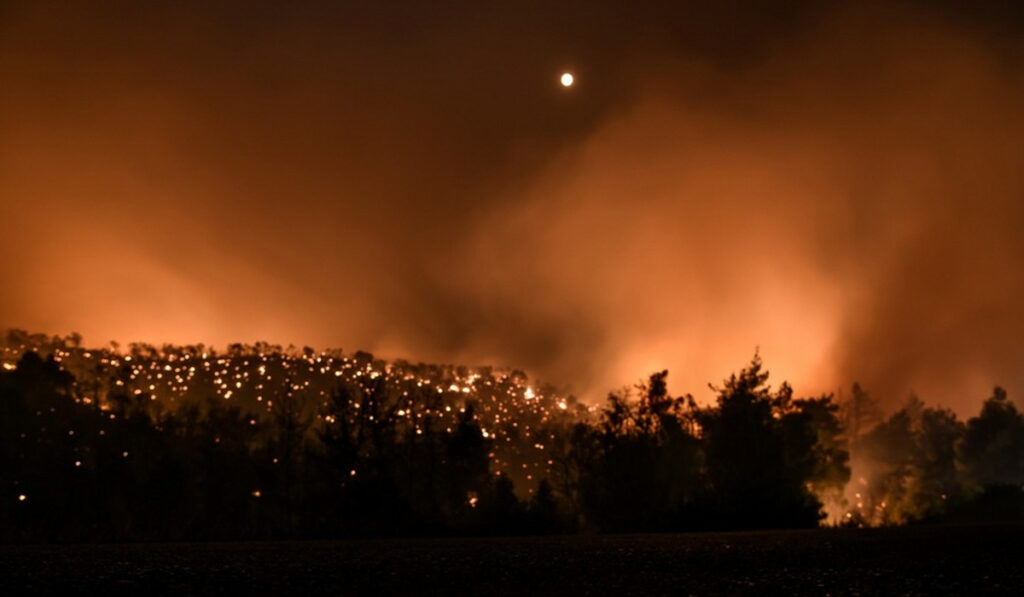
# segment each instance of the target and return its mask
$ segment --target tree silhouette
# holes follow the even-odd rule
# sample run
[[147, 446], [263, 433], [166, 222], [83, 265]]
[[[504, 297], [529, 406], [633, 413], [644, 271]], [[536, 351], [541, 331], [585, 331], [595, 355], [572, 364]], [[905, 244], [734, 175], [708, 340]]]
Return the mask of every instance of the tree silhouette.
[[861, 437], [882, 421], [882, 415], [877, 401], [856, 382], [852, 385], [851, 396], [840, 400], [840, 418], [847, 435], [850, 451], [856, 454]]
[[581, 464], [577, 489], [585, 518], [605, 530], [649, 530], [679, 527], [689, 507], [702, 492], [700, 473], [701, 457], [697, 439], [691, 434], [693, 402], [691, 397], [671, 397], [666, 389], [667, 370], [651, 375], [648, 382], [638, 386], [639, 400], [633, 405], [628, 392], [610, 395], [597, 427], [589, 432], [579, 428], [574, 432], [572, 452]]
[[[656, 372], [636, 387], [612, 393], [594, 418], [548, 386], [529, 386], [523, 373], [376, 361], [368, 352], [350, 356], [268, 345], [231, 345], [223, 355], [203, 346], [132, 346], [129, 354], [84, 349], [78, 337], [51, 337], [14, 331], [6, 334], [0, 382], [0, 539], [10, 541], [187, 540], [305, 537], [546, 533], [585, 530], [616, 532], [815, 526], [821, 520], [824, 501], [837, 510], [850, 477], [848, 441], [859, 436], [858, 458], [869, 467], [863, 484], [858, 480], [847, 520], [852, 523], [887, 524], [942, 520], [1024, 519], [1024, 417], [999, 387], [965, 426], [948, 410], [929, 407], [916, 399], [869, 431], [853, 433], [842, 422], [865, 426], [871, 417], [851, 414], [850, 400], [841, 412], [830, 395], [797, 400], [787, 383], [771, 389], [759, 356], [723, 382], [712, 405], [698, 406], [691, 396], [669, 394], [667, 371]], [[870, 412], [868, 395], [855, 385], [861, 412]], [[10, 345], [25, 352], [13, 364]]]
[[969, 496], [964, 483], [955, 449], [964, 434], [964, 427], [951, 411], [926, 407], [917, 397], [912, 397], [906, 405], [862, 438], [863, 461], [868, 472], [867, 484], [859, 489], [857, 521], [872, 524], [891, 524], [940, 518], [951, 505]]
[[726, 380], [721, 388], [713, 388], [718, 392], [717, 407], [700, 410], [697, 417], [702, 429], [709, 480], [713, 494], [710, 507], [724, 526], [744, 528], [789, 527], [816, 526], [822, 517], [821, 502], [807, 487], [820, 470], [820, 453], [815, 452], [817, 436], [812, 417], [805, 415], [793, 401], [791, 388], [785, 382], [773, 393], [767, 384], [768, 372], [763, 370], [760, 358], [756, 354], [749, 366]]
[[1004, 485], [1024, 485], [1024, 417], [1008, 398], [1005, 390], [996, 386], [991, 397], [984, 402], [980, 415], [967, 421], [966, 435], [960, 447], [960, 455], [970, 481], [977, 486]]

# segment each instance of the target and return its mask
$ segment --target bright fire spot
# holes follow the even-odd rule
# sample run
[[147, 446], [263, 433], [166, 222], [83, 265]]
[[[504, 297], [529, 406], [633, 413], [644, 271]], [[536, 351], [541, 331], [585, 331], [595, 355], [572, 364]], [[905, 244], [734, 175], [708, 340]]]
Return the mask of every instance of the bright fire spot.
[[254, 490], [251, 495], [256, 498], [260, 498], [261, 496], [261, 491], [259, 490]]
[[558, 402], [558, 408], [562, 410], [566, 410], [568, 406], [566, 402], [563, 400]]
[[533, 389], [529, 387], [528, 386], [524, 392], [524, 398], [529, 400], [534, 398], [535, 394]]
[[18, 500], [23, 502], [24, 501], [28, 498], [27, 497], [25, 494], [19, 494], [18, 496]]
[[574, 76], [570, 73], [566, 72], [561, 75], [560, 80], [563, 87], [569, 87], [573, 85], [574, 81]]

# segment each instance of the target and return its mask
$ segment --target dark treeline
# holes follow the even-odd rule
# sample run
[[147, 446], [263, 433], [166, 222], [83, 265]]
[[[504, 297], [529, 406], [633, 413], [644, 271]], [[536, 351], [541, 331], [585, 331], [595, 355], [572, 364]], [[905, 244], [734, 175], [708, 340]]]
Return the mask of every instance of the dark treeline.
[[866, 525], [898, 524], [919, 521], [954, 521], [959, 522], [1024, 520], [1024, 417], [1002, 388], [996, 387], [991, 397], [984, 401], [979, 415], [963, 422], [950, 410], [927, 406], [913, 395], [904, 406], [887, 418], [880, 417], [877, 404], [855, 383], [852, 397], [845, 403], [851, 442], [854, 446], [854, 468], [858, 473], [848, 489], [849, 505], [843, 519], [849, 524]]
[[813, 527], [825, 516], [818, 493], [841, 492], [849, 476], [848, 453], [840, 432], [836, 406], [829, 397], [795, 401], [787, 384], [772, 392], [758, 358], [748, 368], [730, 378], [718, 389], [717, 405], [700, 408], [691, 397], [672, 397], [667, 391], [665, 371], [651, 376], [648, 383], [640, 386], [637, 401], [627, 393], [611, 395], [596, 424], [578, 422], [564, 443], [553, 475], [562, 495], [572, 496], [577, 514], [604, 531], [643, 531], [696, 529]]
[[[494, 429], [498, 415], [483, 416], [482, 391], [457, 388], [458, 404], [438, 388], [410, 375], [365, 375], [337, 375], [322, 399], [307, 400], [294, 379], [278, 380], [296, 391], [280, 392], [260, 416], [223, 393], [169, 407], [154, 396], [113, 383], [103, 396], [96, 396], [97, 383], [75, 377], [57, 357], [30, 350], [0, 372], [0, 532], [4, 541], [99, 541], [480, 534], [518, 534], [814, 527], [827, 518], [847, 524], [886, 524], [933, 520], [1022, 519], [1024, 472], [1024, 417], [999, 389], [968, 422], [915, 400], [886, 420], [859, 386], [839, 405], [831, 395], [798, 400], [785, 382], [773, 390], [758, 358], [716, 387], [716, 403], [700, 407], [691, 396], [671, 396], [664, 371], [632, 390], [611, 394], [604, 408], [561, 418], [546, 413], [530, 428], [512, 412], [500, 437]], [[543, 474], [514, 475], [528, 464], [511, 463], [498, 444], [516, 436], [544, 461]]]
[[[236, 405], [219, 398], [161, 413], [148, 396], [111, 395], [103, 405], [74, 398], [72, 377], [51, 358], [44, 360], [30, 351], [9, 371], [0, 374], [0, 481], [5, 489], [0, 524], [5, 540], [141, 540], [495, 533], [538, 533], [564, 530], [550, 487], [544, 483], [531, 500], [521, 503], [508, 476], [491, 474], [488, 460], [494, 442], [484, 436], [470, 400], [459, 412], [453, 427], [427, 417], [412, 425], [400, 412], [408, 397], [395, 392], [383, 375], [362, 385], [341, 381], [316, 419], [305, 415], [297, 400], [279, 399], [268, 422], [258, 422]], [[414, 399], [440, 401], [432, 387]]]

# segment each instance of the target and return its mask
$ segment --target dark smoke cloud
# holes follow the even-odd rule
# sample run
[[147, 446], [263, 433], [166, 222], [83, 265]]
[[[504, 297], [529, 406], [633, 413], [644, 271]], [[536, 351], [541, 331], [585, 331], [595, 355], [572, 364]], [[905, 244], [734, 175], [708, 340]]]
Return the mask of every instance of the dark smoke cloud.
[[[968, 412], [995, 382], [1022, 392], [1023, 184], [1020, 20], [1010, 7], [892, 4], [846, 9], [819, 3], [697, 6], [493, 5], [402, 6], [383, 13], [374, 3], [320, 6], [146, 4], [74, 6], [8, 3], [0, 11], [0, 276], [0, 324], [50, 332], [82, 331], [88, 341], [214, 342], [256, 340], [369, 349], [396, 357], [518, 366], [591, 396], [667, 366], [676, 391], [697, 391], [742, 364], [758, 345], [776, 379], [789, 378], [800, 392], [829, 390], [855, 379], [893, 406], [911, 393]], [[579, 85], [566, 93], [555, 84], [561, 69], [576, 71]]]

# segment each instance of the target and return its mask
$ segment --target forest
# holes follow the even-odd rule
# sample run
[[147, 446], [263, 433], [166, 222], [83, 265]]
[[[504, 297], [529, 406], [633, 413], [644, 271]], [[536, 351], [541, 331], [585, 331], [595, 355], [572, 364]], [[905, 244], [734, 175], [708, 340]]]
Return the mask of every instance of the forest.
[[533, 387], [523, 372], [378, 360], [369, 354], [267, 345], [232, 345], [222, 352], [200, 345], [84, 348], [79, 336], [53, 337], [10, 329], [0, 345], [0, 538], [5, 542], [133, 541], [595, 533], [862, 526], [1024, 519], [1024, 416], [999, 386], [968, 421], [912, 397], [896, 412], [883, 412], [874, 398], [856, 383], [844, 396], [797, 397], [785, 381], [773, 386], [759, 355], [715, 386], [715, 402], [702, 406], [690, 394], [670, 394], [668, 371], [655, 372], [635, 387], [611, 392], [602, 406], [587, 406], [553, 386]]

